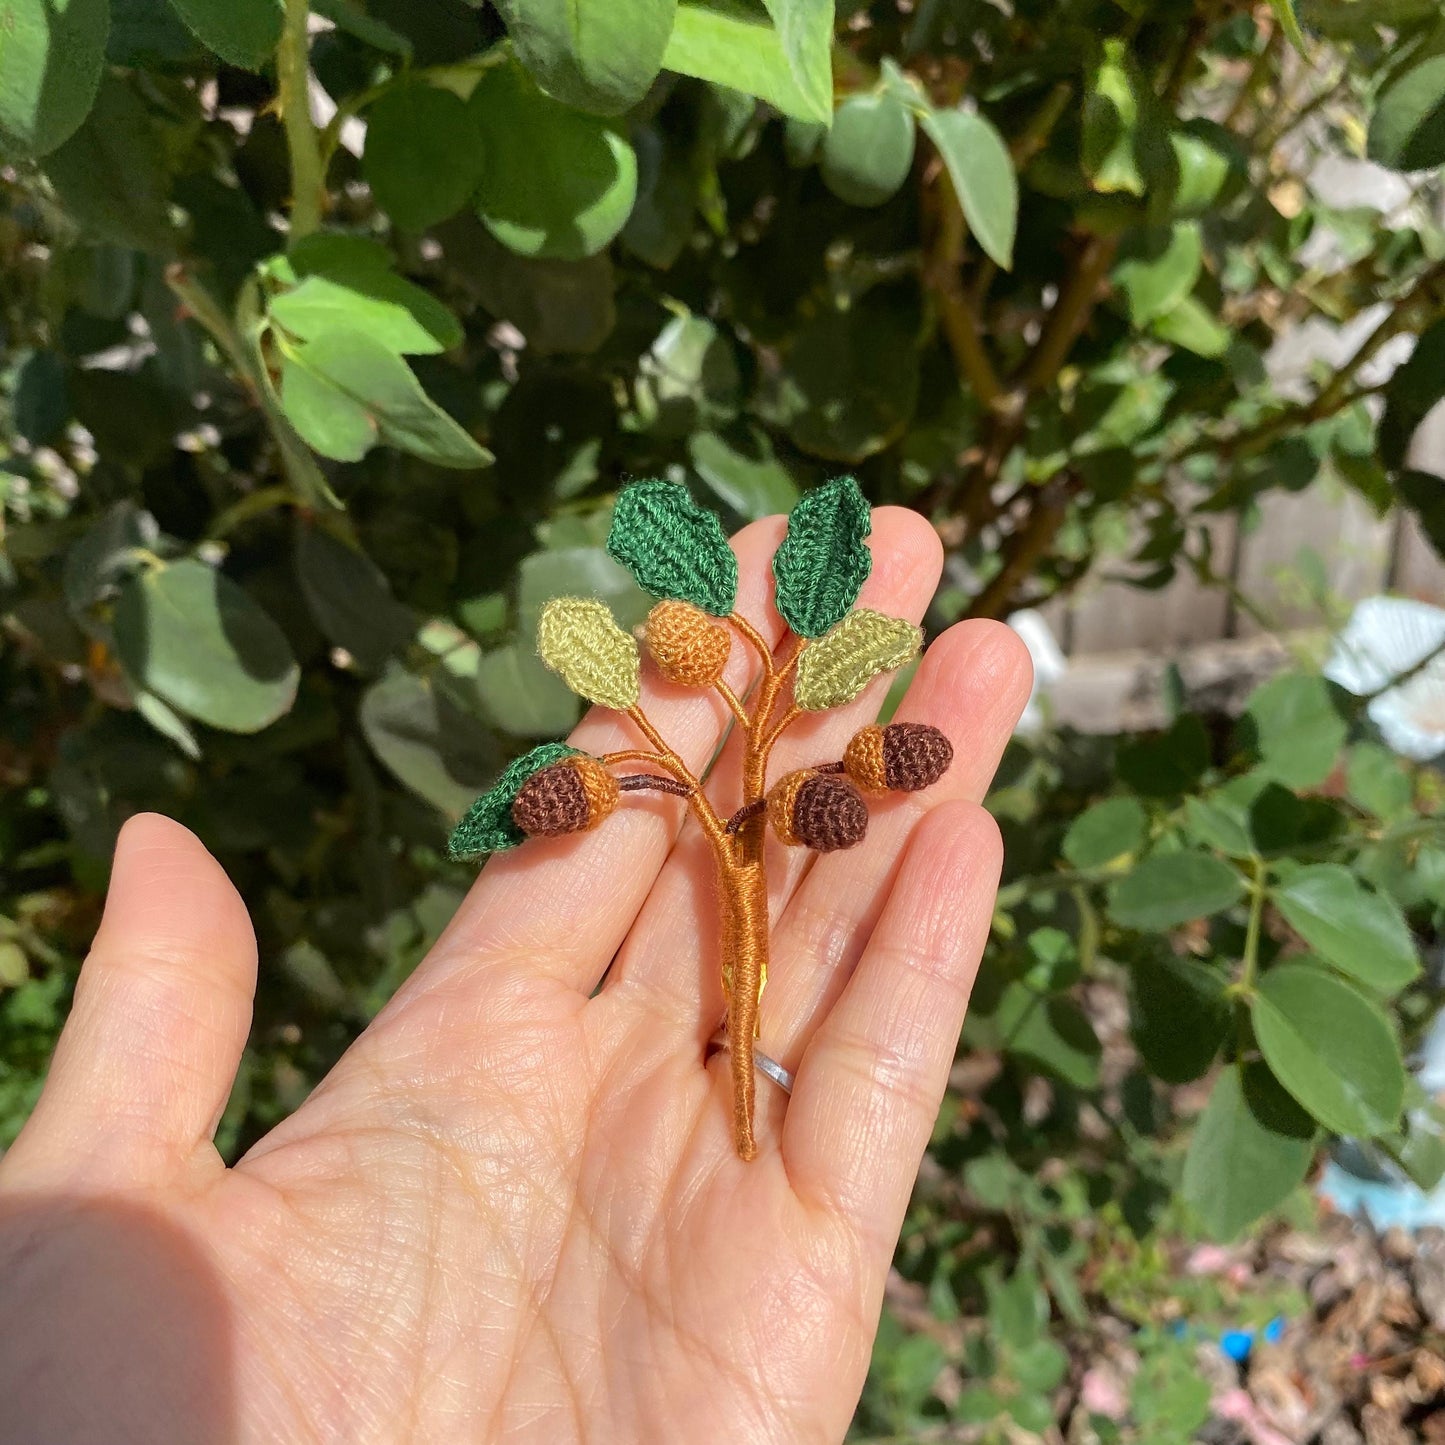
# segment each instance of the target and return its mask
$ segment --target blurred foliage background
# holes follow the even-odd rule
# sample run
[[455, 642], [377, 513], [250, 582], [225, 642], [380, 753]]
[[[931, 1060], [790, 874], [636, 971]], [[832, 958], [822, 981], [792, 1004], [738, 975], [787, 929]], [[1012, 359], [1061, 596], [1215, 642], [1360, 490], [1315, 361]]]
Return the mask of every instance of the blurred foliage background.
[[[159, 808], [195, 828], [245, 893], [264, 959], [254, 1033], [218, 1143], [232, 1158], [298, 1103], [426, 951], [469, 882], [443, 855], [448, 827], [511, 755], [572, 725], [577, 702], [533, 654], [536, 613], [557, 592], [597, 594], [630, 626], [648, 605], [602, 548], [616, 487], [629, 476], [672, 476], [740, 525], [840, 471], [934, 521], [950, 556], [927, 626], [1044, 603], [1125, 562], [1141, 608], [1180, 571], [1225, 588], [1209, 521], [1331, 480], [1445, 545], [1445, 481], [1419, 467], [1410, 439], [1445, 391], [1445, 26], [1437, 0], [1096, 0], [495, 0], [10, 0], [16, 23], [0, 52], [0, 687], [0, 1145], [15, 1134], [35, 1096], [99, 907], [116, 828], [134, 810]], [[1005, 888], [955, 1076], [916, 1195], [856, 1432], [859, 1438], [1056, 1439], [1187, 1441], [1211, 1408], [1180, 1319], [1270, 1318], [1282, 1300], [1182, 1276], [1179, 1249], [1310, 1212], [1301, 1186], [1338, 1137], [1427, 1186], [1445, 1169], [1439, 1110], [1405, 1067], [1441, 1002], [1434, 959], [1445, 889], [1438, 773], [1384, 745], [1375, 702], [1425, 675], [1436, 642], [1353, 694], [1322, 678], [1317, 638], [1234, 719], [1201, 712], [1173, 685], [1163, 733], [1100, 739], [1049, 729], [1010, 751], [991, 803], [1009, 842]], [[1329, 208], [1307, 184], [1321, 154], [1363, 155], [1409, 176], [1413, 200], [1390, 211]], [[1282, 391], [1263, 363], [1277, 337], [1314, 319], [1337, 327], [1384, 301], [1388, 309], [1347, 355]], [[1104, 1338], [1133, 1352], [1128, 1401], [1109, 1410], [1080, 1381]], [[1398, 337], [1417, 338], [1411, 359], [1383, 378], [1370, 367]]]

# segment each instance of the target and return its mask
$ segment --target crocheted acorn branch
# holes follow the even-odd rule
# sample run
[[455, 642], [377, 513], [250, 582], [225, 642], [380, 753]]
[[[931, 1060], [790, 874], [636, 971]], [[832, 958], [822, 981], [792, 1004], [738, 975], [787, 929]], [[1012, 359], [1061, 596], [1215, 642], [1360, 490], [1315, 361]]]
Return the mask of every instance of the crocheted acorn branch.
[[[743, 741], [743, 797], [733, 814], [723, 817], [641, 708], [641, 648], [599, 600], [560, 598], [546, 604], [539, 623], [538, 646], [542, 660], [585, 700], [626, 714], [650, 746], [593, 757], [562, 743], [544, 743], [510, 765], [460, 822], [449, 843], [453, 858], [476, 859], [535, 838], [593, 830], [614, 812], [628, 792], [651, 790], [683, 796], [713, 849], [720, 897], [723, 989], [726, 999], [737, 1153], [745, 1160], [754, 1158], [754, 1048], [769, 950], [765, 841], [769, 828], [781, 843], [830, 853], [861, 843], [869, 825], [865, 796], [926, 788], [950, 767], [953, 748], [939, 729], [913, 722], [863, 726], [838, 761], [792, 771], [768, 785], [768, 762], [777, 740], [797, 718], [851, 702], [873, 678], [909, 663], [922, 645], [919, 627], [854, 605], [871, 568], [870, 509], [853, 479], [845, 476], [811, 491], [795, 507], [772, 563], [776, 607], [793, 636], [776, 654], [755, 626], [735, 611], [738, 568], [717, 516], [697, 506], [680, 484], [649, 480], [625, 487], [616, 505], [607, 549], [657, 601], [640, 632], [658, 674], [676, 685], [718, 692], [735, 718]], [[736, 635], [757, 653], [761, 678], [750, 696], [741, 699], [723, 678]], [[639, 763], [657, 771], [618, 771]]]

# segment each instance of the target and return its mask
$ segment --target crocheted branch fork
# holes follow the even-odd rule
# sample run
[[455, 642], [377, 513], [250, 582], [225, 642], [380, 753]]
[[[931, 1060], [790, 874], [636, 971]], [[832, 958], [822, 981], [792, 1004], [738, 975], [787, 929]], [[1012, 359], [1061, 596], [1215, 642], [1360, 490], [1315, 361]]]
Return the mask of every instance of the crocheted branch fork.
[[[769, 949], [765, 841], [768, 828], [784, 844], [828, 853], [861, 843], [869, 820], [864, 794], [920, 790], [937, 780], [952, 762], [952, 746], [937, 728], [898, 722], [859, 729], [839, 761], [789, 772], [768, 785], [769, 756], [782, 733], [802, 715], [844, 705], [875, 677], [910, 662], [922, 644], [921, 630], [906, 621], [853, 606], [870, 570], [870, 509], [853, 479], [845, 476], [806, 494], [789, 517], [786, 537], [773, 558], [776, 608], [793, 634], [776, 654], [754, 625], [735, 611], [738, 568], [717, 516], [696, 506], [682, 486], [664, 481], [644, 481], [623, 489], [616, 506], [607, 548], [658, 601], [640, 632], [653, 666], [673, 684], [718, 692], [736, 720], [743, 744], [743, 797], [731, 816], [720, 815], [680, 756], [667, 743], [640, 707], [641, 648], [600, 601], [564, 597], [547, 603], [540, 620], [538, 646], [542, 659], [587, 701], [625, 713], [649, 745], [596, 758], [560, 743], [544, 743], [511, 765], [457, 826], [449, 845], [453, 858], [473, 859], [518, 845], [527, 837], [548, 837], [594, 829], [618, 807], [624, 793], [648, 789], [683, 795], [713, 850], [717, 876], [737, 1153], [754, 1158], [754, 1046]], [[722, 677], [736, 636], [757, 653], [762, 675], [753, 693], [741, 699]]]

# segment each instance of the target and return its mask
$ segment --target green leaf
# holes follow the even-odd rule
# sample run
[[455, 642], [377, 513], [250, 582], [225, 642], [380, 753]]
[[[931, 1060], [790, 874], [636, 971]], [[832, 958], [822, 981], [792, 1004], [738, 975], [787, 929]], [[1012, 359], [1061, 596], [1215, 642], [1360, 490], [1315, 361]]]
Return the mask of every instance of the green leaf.
[[[802, 21], [793, 23], [797, 39], [791, 54], [780, 31], [775, 29], [762, 5], [752, 0], [679, 0], [675, 21], [663, 58], [663, 67], [759, 97], [799, 120], [828, 123], [833, 115], [831, 58], [814, 36], [822, 34], [824, 9], [831, 40], [832, 5], [825, 0], [808, 0], [790, 7]], [[811, 67], [800, 84], [794, 63]]]
[[1398, 1125], [1405, 1089], [1405, 1073], [1398, 1042], [1385, 1014], [1351, 986], [1323, 969], [1304, 962], [1292, 962], [1271, 968], [1261, 980], [1252, 1008], [1254, 1031], [1263, 1055], [1279, 1081], [1308, 1112], [1336, 1134], [1366, 1136], [1390, 1132]]
[[920, 122], [943, 159], [968, 226], [987, 256], [1006, 270], [1011, 269], [1018, 210], [1018, 184], [1009, 150], [994, 126], [979, 114], [959, 108], [946, 111], [928, 110]]
[[303, 439], [321, 455], [339, 461], [359, 461], [379, 439], [378, 424], [363, 405], [342, 393], [327, 380], [306, 366], [288, 358], [282, 362], [280, 396], [285, 415]]
[[7, 0], [0, 22], [0, 149], [15, 157], [34, 158], [54, 150], [80, 127], [93, 103], [101, 77], [110, 22], [108, 0]]
[[512, 821], [510, 812], [513, 801], [523, 785], [534, 773], [567, 757], [581, 755], [578, 750], [562, 743], [548, 742], [534, 748], [526, 754], [510, 763], [491, 788], [474, 802], [451, 835], [448, 847], [449, 855], [456, 860], [471, 860], [488, 853], [513, 848], [527, 839]]
[[1135, 246], [1116, 266], [1113, 279], [1126, 298], [1132, 323], [1138, 328], [1177, 307], [1191, 293], [1201, 271], [1203, 254], [1202, 230], [1198, 221], [1180, 221], [1167, 230], [1141, 231]]
[[640, 694], [640, 655], [637, 640], [619, 627], [609, 608], [597, 600], [568, 597], [553, 599], [543, 609], [538, 626], [538, 651], [544, 663], [561, 677], [575, 693], [596, 705], [624, 711], [636, 705]]
[[416, 618], [410, 609], [397, 602], [385, 576], [365, 554], [317, 526], [301, 525], [296, 532], [294, 560], [298, 582], [314, 619], [328, 641], [350, 653], [363, 672], [380, 672], [388, 660], [404, 651], [416, 634]]
[[922, 629], [906, 621], [861, 608], [849, 611], [837, 625], [805, 646], [798, 662], [794, 694], [797, 705], [806, 711], [822, 711], [853, 700], [875, 677], [905, 665], [916, 656], [922, 644]]
[[1234, 869], [1210, 855], [1191, 850], [1149, 856], [1113, 888], [1109, 902], [1109, 914], [1123, 927], [1156, 932], [1166, 931], [1191, 920], [1220, 912], [1236, 903], [1244, 893], [1243, 883]]
[[1047, 1325], [1049, 1314], [1047, 1298], [1032, 1267], [1022, 1262], [1009, 1278], [1004, 1279], [999, 1265], [991, 1269], [984, 1276], [989, 1328], [996, 1339], [1012, 1350], [1025, 1350], [1039, 1341]]
[[890, 93], [851, 95], [837, 109], [822, 148], [820, 171], [824, 182], [837, 197], [853, 206], [870, 207], [884, 204], [901, 188], [911, 169], [915, 144], [915, 122], [913, 112]]
[[1143, 197], [1147, 187], [1135, 152], [1142, 109], [1126, 42], [1115, 38], [1104, 42], [1101, 58], [1091, 72], [1085, 92], [1082, 116], [1082, 163], [1096, 190], [1106, 193], [1122, 192]]
[[300, 340], [311, 341], [338, 327], [360, 332], [397, 354], [435, 354], [461, 343], [462, 329], [456, 318], [427, 292], [391, 272], [343, 279], [317, 274], [306, 275], [297, 286], [272, 297], [269, 306], [270, 316]]
[[158, 733], [172, 742], [189, 758], [197, 761], [201, 756], [201, 750], [193, 732], [183, 718], [166, 703], [154, 694], [141, 690], [136, 693], [134, 698], [136, 711]]
[[1144, 810], [1136, 799], [1129, 797], [1108, 798], [1088, 808], [1073, 821], [1065, 835], [1061, 849], [1063, 857], [1076, 868], [1092, 869], [1139, 850], [1144, 840], [1147, 819]]
[[694, 503], [684, 487], [672, 482], [653, 480], [632, 484], [619, 493], [607, 541], [607, 552], [629, 570], [640, 586], [656, 597], [685, 600], [715, 616], [727, 616], [734, 608], [738, 584], [737, 562], [716, 515]]
[[730, 335], [707, 318], [690, 313], [671, 318], [638, 363], [638, 377], [634, 393], [639, 420], [652, 434], [682, 436], [707, 426], [722, 424], [735, 416], [743, 400], [743, 383]]
[[1271, 679], [1255, 691], [1246, 702], [1246, 714], [1255, 729], [1255, 746], [1266, 774], [1295, 791], [1320, 785], [1332, 771], [1347, 733], [1347, 725], [1334, 706], [1327, 683], [1319, 676], [1290, 674]]
[[1410, 810], [1415, 792], [1412, 779], [1401, 759], [1384, 747], [1371, 743], [1360, 743], [1350, 749], [1346, 765], [1346, 788], [1349, 797], [1356, 805], [1382, 819], [1391, 820], [1401, 817]]
[[1089, 1019], [1072, 999], [1061, 995], [1040, 995], [1019, 982], [1008, 985], [994, 1019], [1004, 1048], [1012, 1054], [1033, 1061], [1077, 1089], [1088, 1090], [1098, 1086], [1102, 1047]]
[[1224, 795], [1217, 793], [1209, 797], [1189, 797], [1185, 803], [1184, 826], [1185, 835], [1190, 840], [1234, 858], [1247, 858], [1255, 852], [1255, 846], [1249, 831], [1247, 810], [1233, 805], [1233, 800]]
[[1314, 1154], [1315, 1125], [1261, 1063], [1225, 1068], [1219, 1076], [1191, 1137], [1182, 1179], [1182, 1196], [1212, 1237], [1223, 1240], [1233, 1239], [1248, 1225], [1280, 1205], [1303, 1181]]
[[835, 14], [833, 0], [762, 0], [781, 42], [790, 72], [799, 92], [813, 107], [831, 108], [833, 94], [833, 81], [831, 57]]
[[516, 642], [488, 653], [479, 660], [474, 681], [481, 707], [494, 727], [518, 738], [545, 736], [568, 731], [577, 721], [578, 704], [576, 695], [544, 665], [531, 648]]
[[175, 244], [166, 201], [169, 188], [165, 151], [145, 105], [125, 82], [112, 75], [104, 79], [86, 123], [45, 159], [44, 170], [70, 216], [91, 236], [157, 254], [168, 254]]
[[237, 584], [205, 564], [189, 559], [152, 569], [124, 584], [117, 601], [112, 624], [117, 655], [129, 679], [186, 715], [219, 729], [240, 733], [258, 732], [288, 712], [295, 698], [300, 673], [285, 636], [266, 612]]
[[687, 438], [688, 452], [694, 470], [721, 501], [747, 521], [790, 510], [799, 499], [798, 487], [775, 456], [766, 432], [750, 426], [721, 434], [714, 432], [695, 432]]
[[1194, 119], [1171, 131], [1169, 139], [1178, 180], [1169, 199], [1169, 212], [1179, 216], [1199, 216], [1207, 213], [1215, 206], [1231, 177], [1243, 175], [1248, 164], [1232, 134], [1212, 122]]
[[456, 93], [420, 82], [407, 82], [387, 91], [366, 110], [367, 131], [361, 169], [379, 207], [402, 229], [421, 231], [462, 211], [478, 187], [484, 168], [483, 142], [474, 113]]
[[1189, 959], [1162, 950], [1134, 960], [1129, 967], [1132, 1035], [1142, 1058], [1155, 1075], [1169, 1084], [1185, 1083], [1202, 1076], [1214, 1060], [1224, 1040], [1230, 1017], [1225, 1001], [1223, 975]]
[[854, 464], [882, 451], [903, 435], [917, 405], [920, 377], [917, 339], [911, 322], [881, 301], [866, 299], [843, 311], [828, 306], [794, 334], [781, 379], [778, 418], [797, 447], [825, 459]]
[[535, 636], [545, 605], [557, 596], [567, 594], [593, 597], [606, 602], [621, 626], [630, 630], [644, 621], [652, 605], [652, 598], [636, 585], [630, 574], [600, 546], [568, 546], [536, 552], [522, 561], [518, 573], [517, 598], [518, 628], [524, 636]]
[[286, 415], [301, 436], [321, 454], [340, 460], [356, 460], [378, 440], [443, 467], [467, 469], [485, 465], [493, 459], [475, 440], [425, 394], [412, 372], [396, 354], [364, 333], [338, 327], [287, 353], [283, 366], [281, 396]]
[[519, 58], [546, 92], [576, 109], [601, 114], [617, 114], [629, 109], [644, 97], [660, 70], [677, 11], [677, 0], [610, 0], [605, 4], [579, 4], [574, 0], [497, 0]]
[[40, 349], [25, 354], [16, 371], [11, 399], [11, 421], [16, 432], [32, 446], [45, 446], [54, 440], [71, 417], [71, 405], [67, 385], [67, 368], [64, 358], [55, 351]]
[[864, 542], [871, 532], [871, 510], [853, 478], [844, 475], [806, 493], [790, 513], [785, 538], [772, 559], [777, 609], [796, 636], [817, 638], [841, 621], [854, 604], [871, 569], [872, 557]]
[[1387, 385], [1385, 407], [1378, 426], [1377, 445], [1381, 459], [1391, 470], [1404, 466], [1411, 441], [1420, 424], [1445, 394], [1445, 317], [1435, 321], [1422, 332], [1409, 359], [1394, 372]]
[[1194, 788], [1209, 763], [1209, 741], [1202, 719], [1195, 713], [1182, 713], [1163, 734], [1137, 739], [1119, 749], [1117, 760], [1118, 777], [1125, 785], [1142, 796], [1154, 798], [1172, 797]]
[[468, 102], [482, 135], [487, 160], [477, 200], [478, 213], [492, 234], [511, 250], [526, 256], [576, 261], [601, 251], [620, 232], [631, 212], [637, 189], [636, 154], [623, 136], [606, 122], [572, 109], [543, 94], [518, 66], [504, 65], [485, 72]]
[[228, 63], [249, 70], [259, 70], [270, 59], [280, 40], [284, 15], [282, 0], [171, 0], [172, 6], [201, 41]]
[[1397, 992], [1418, 977], [1421, 967], [1412, 935], [1403, 915], [1390, 898], [1367, 890], [1349, 870], [1338, 864], [1309, 865], [1294, 871], [1270, 897], [1287, 922], [1322, 958], [1372, 989], [1389, 995]]
[[1387, 85], [1377, 98], [1369, 127], [1366, 152], [1371, 160], [1396, 170], [1417, 171], [1445, 165], [1445, 54], [1436, 54], [1403, 71]]
[[1206, 358], [1218, 358], [1226, 353], [1235, 337], [1197, 298], [1190, 295], [1177, 302], [1169, 309], [1153, 317], [1150, 326], [1154, 334], [1160, 339]]
[[1287, 38], [1297, 51], [1302, 55], [1306, 55], [1306, 46], [1305, 39], [1295, 12], [1294, 0], [1270, 0], [1270, 6]]
[[498, 757], [491, 737], [429, 681], [393, 664], [384, 677], [368, 686], [357, 711], [361, 730], [373, 752], [399, 781], [449, 817], [458, 818], [496, 768]]

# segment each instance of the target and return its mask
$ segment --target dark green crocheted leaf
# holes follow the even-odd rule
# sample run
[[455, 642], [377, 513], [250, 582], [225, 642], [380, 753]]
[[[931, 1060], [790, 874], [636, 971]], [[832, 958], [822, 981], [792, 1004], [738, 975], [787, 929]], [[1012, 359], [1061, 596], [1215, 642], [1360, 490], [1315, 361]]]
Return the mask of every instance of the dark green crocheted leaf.
[[648, 480], [628, 486], [619, 494], [607, 543], [608, 552], [628, 569], [641, 587], [658, 598], [684, 600], [715, 616], [727, 616], [735, 605], [738, 582], [737, 564], [716, 514], [697, 506], [682, 485], [662, 480]]
[[515, 847], [526, 839], [511, 819], [511, 806], [523, 784], [537, 771], [579, 751], [565, 744], [550, 742], [539, 745], [510, 764], [491, 788], [476, 800], [452, 833], [448, 846], [449, 857], [459, 861], [476, 859], [486, 854]]
[[854, 478], [838, 477], [804, 495], [790, 513], [785, 539], [773, 557], [777, 610], [798, 637], [816, 638], [842, 620], [852, 607], [871, 569], [871, 554], [864, 542], [871, 530], [870, 509]]

